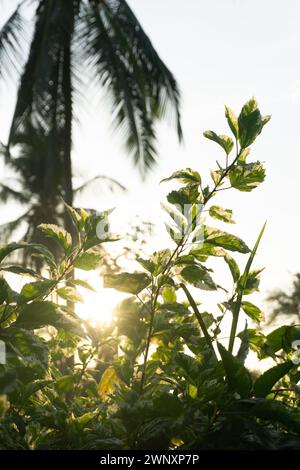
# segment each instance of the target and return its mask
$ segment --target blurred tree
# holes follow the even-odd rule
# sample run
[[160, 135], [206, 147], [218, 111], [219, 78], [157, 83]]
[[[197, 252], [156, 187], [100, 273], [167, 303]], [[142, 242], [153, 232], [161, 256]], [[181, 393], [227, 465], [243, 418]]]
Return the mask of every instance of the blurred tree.
[[[17, 189], [5, 183], [0, 188], [0, 198], [5, 201], [10, 197], [30, 206], [21, 217], [7, 226], [9, 232], [25, 220], [29, 223], [28, 238], [39, 221], [58, 222], [61, 215], [60, 195], [68, 204], [73, 205], [74, 190], [72, 180], [71, 150], [72, 146], [72, 127], [76, 113], [77, 98], [81, 89], [80, 77], [89, 76], [92, 84], [102, 86], [112, 99], [112, 115], [117, 128], [122, 131], [127, 150], [143, 175], [152, 167], [157, 158], [155, 122], [171, 112], [175, 118], [178, 137], [182, 138], [179, 107], [180, 95], [175, 78], [160, 58], [127, 2], [123, 0], [22, 0], [0, 30], [0, 77], [6, 76], [16, 64], [23, 64], [16, 103], [7, 144], [4, 148], [5, 161], [20, 176]], [[34, 26], [27, 56], [24, 63], [24, 10], [29, 4], [35, 4]]]
[[267, 300], [272, 303], [273, 307], [270, 315], [268, 323], [272, 323], [273, 320], [280, 315], [286, 316], [290, 318], [292, 317], [292, 320], [299, 320], [300, 314], [300, 273], [295, 273], [291, 288], [289, 292], [284, 292], [283, 290], [279, 290], [275, 291], [269, 296]]

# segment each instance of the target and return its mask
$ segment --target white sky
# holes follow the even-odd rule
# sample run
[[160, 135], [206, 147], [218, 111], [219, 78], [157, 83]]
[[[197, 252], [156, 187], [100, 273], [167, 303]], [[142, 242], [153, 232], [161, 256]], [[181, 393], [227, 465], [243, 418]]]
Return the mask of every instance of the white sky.
[[[86, 106], [90, 114], [82, 111], [80, 129], [76, 129], [74, 159], [76, 174], [91, 177], [96, 174], [106, 174], [119, 180], [131, 190], [126, 196], [117, 194], [110, 196], [89, 192], [80, 202], [97, 208], [114, 205], [120, 208], [119, 213], [124, 219], [138, 212], [146, 219], [155, 219], [160, 210], [159, 203], [169, 186], [159, 185], [159, 181], [176, 169], [192, 167], [208, 178], [208, 170], [222, 154], [217, 145], [204, 139], [202, 132], [209, 128], [221, 133], [228, 132], [224, 116], [224, 102], [238, 112], [245, 101], [254, 95], [257, 99], [263, 114], [272, 114], [272, 119], [252, 149], [252, 159], [265, 161], [267, 172], [266, 182], [252, 193], [228, 192], [219, 198], [220, 205], [233, 208], [237, 225], [228, 228], [242, 237], [252, 247], [263, 223], [267, 219], [268, 224], [256, 261], [256, 266], [266, 266], [262, 281], [262, 294], [271, 289], [288, 285], [290, 274], [300, 270], [299, 230], [300, 116], [300, 2], [296, 0], [185, 0], [128, 0], [161, 56], [175, 75], [182, 91], [182, 113], [185, 142], [184, 146], [179, 147], [173, 130], [166, 124], [160, 125], [159, 140], [160, 160], [154, 172], [143, 182], [122, 149], [119, 139], [109, 130], [110, 113], [104, 101]], [[0, 139], [5, 140], [14, 98], [14, 87], [1, 87], [0, 104]], [[1, 220], [12, 216], [11, 209], [2, 208]], [[155, 242], [160, 243], [160, 235]]]

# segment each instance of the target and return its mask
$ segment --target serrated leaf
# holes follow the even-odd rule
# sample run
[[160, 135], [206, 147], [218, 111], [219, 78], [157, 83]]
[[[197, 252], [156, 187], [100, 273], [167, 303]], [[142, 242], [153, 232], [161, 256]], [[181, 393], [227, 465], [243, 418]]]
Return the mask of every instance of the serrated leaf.
[[178, 189], [180, 190], [175, 190], [170, 192], [167, 196], [167, 199], [170, 204], [175, 204], [178, 206], [182, 213], [184, 213], [185, 207], [185, 206], [189, 206], [197, 202], [199, 202], [198, 200], [199, 194], [198, 185], [191, 185]]
[[86, 252], [81, 254], [75, 259], [74, 263], [74, 267], [79, 269], [88, 271], [91, 270], [95, 270], [99, 265], [103, 257], [101, 254], [94, 252]]
[[151, 278], [148, 274], [144, 273], [128, 273], [124, 273], [108, 275], [105, 275], [103, 279], [105, 283], [103, 283], [105, 288], [113, 288], [119, 291], [128, 293], [135, 294], [135, 295], [139, 293], [150, 284]]
[[218, 185], [220, 181], [222, 176], [222, 172], [218, 171], [212, 171], [211, 172], [210, 171], [211, 177], [215, 185]]
[[212, 245], [209, 243], [204, 243], [200, 245], [200, 248], [197, 248], [190, 250], [189, 254], [191, 255], [198, 260], [203, 262], [206, 261], [209, 256], [219, 257], [223, 257], [226, 256], [226, 252], [223, 248], [216, 246]]
[[39, 297], [42, 297], [49, 293], [50, 290], [55, 286], [56, 282], [55, 280], [46, 280], [42, 281], [39, 281], [25, 284], [22, 289], [20, 293], [20, 296], [18, 302], [19, 304], [33, 300]]
[[256, 99], [252, 98], [244, 105], [238, 118], [239, 134], [239, 140], [241, 148], [245, 148], [252, 144], [256, 138], [260, 133], [263, 127], [262, 117], [257, 104]]
[[72, 239], [70, 234], [64, 229], [54, 224], [40, 224], [38, 227], [46, 236], [56, 241], [63, 249], [66, 253], [69, 253], [72, 247]]
[[261, 310], [256, 306], [250, 302], [246, 301], [244, 301], [241, 303], [241, 307], [246, 314], [247, 315], [253, 320], [258, 323], [264, 320], [264, 316]]
[[192, 266], [187, 266], [182, 270], [181, 270], [180, 274], [184, 280], [196, 287], [205, 290], [216, 290], [217, 287], [212, 278], [208, 272], [205, 268], [199, 265]]
[[60, 297], [65, 300], [75, 302], [83, 302], [83, 298], [81, 294], [74, 288], [70, 286], [66, 286], [56, 290], [56, 292], [58, 295]]
[[230, 170], [229, 175], [229, 179], [232, 187], [240, 191], [249, 192], [256, 188], [259, 184], [263, 182], [265, 178], [265, 170], [263, 166], [260, 162], [252, 162], [254, 163], [239, 164], [235, 166]]
[[216, 228], [205, 226], [204, 231], [205, 243], [209, 243], [215, 246], [219, 246], [227, 250], [232, 251], [236, 251], [242, 253], [247, 253], [251, 251], [246, 244], [239, 238], [234, 235], [230, 234], [231, 233], [224, 232]]
[[233, 141], [229, 136], [223, 135], [218, 135], [213, 131], [209, 130], [204, 132], [204, 136], [208, 139], [213, 141], [219, 144], [225, 151], [228, 156], [230, 152], [231, 152], [234, 145]]
[[254, 292], [259, 290], [260, 277], [260, 273], [264, 270], [262, 269], [255, 269], [257, 270], [250, 271], [247, 278], [244, 288], [243, 293], [243, 295], [248, 295], [253, 293]]
[[190, 168], [187, 168], [182, 170], [176, 171], [169, 177], [162, 180], [160, 181], [162, 182], [166, 182], [175, 179], [184, 184], [200, 184], [201, 182], [201, 178], [200, 174], [196, 171], [195, 171]]
[[209, 215], [214, 218], [222, 221], [227, 223], [234, 224], [235, 222], [232, 218], [232, 210], [230, 209], [223, 209], [223, 208], [219, 206], [214, 205], [210, 207], [209, 211]]
[[72, 284], [82, 287], [93, 292], [96, 292], [96, 290], [92, 287], [88, 281], [80, 279], [75, 279], [77, 280], [72, 280]]

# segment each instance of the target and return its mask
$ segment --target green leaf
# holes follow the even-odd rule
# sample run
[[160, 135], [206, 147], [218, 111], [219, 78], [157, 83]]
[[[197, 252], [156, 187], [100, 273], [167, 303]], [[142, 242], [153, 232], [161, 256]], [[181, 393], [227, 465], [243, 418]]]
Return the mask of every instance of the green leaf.
[[244, 105], [238, 118], [239, 136], [239, 141], [242, 149], [247, 147], [253, 143], [256, 138], [260, 133], [263, 127], [263, 123], [261, 114], [258, 108], [256, 100], [252, 98]]
[[204, 136], [208, 139], [213, 141], [219, 144], [225, 151], [227, 155], [231, 152], [234, 145], [233, 141], [229, 136], [223, 135], [218, 135], [213, 131], [204, 131]]
[[20, 296], [18, 302], [19, 304], [30, 301], [37, 298], [38, 297], [42, 297], [46, 295], [53, 288], [57, 281], [53, 280], [46, 280], [44, 281], [39, 281], [25, 284], [22, 289], [20, 293]]
[[9, 303], [13, 301], [15, 296], [14, 292], [10, 287], [6, 280], [2, 277], [0, 277], [0, 305], [4, 303], [4, 302]]
[[169, 181], [175, 179], [182, 183], [183, 184], [200, 184], [201, 182], [201, 178], [200, 174], [196, 171], [195, 171], [190, 168], [187, 168], [183, 170], [176, 171], [169, 177], [162, 180], [161, 182], [164, 182]]
[[264, 321], [264, 316], [261, 310], [256, 306], [250, 302], [246, 301], [244, 301], [241, 303], [241, 307], [248, 316], [254, 321], [260, 323], [258, 322]]
[[37, 329], [50, 325], [60, 328], [72, 331], [77, 334], [82, 334], [82, 328], [81, 330], [79, 319], [74, 318], [66, 313], [54, 303], [47, 301], [37, 301], [27, 304], [21, 309], [18, 317], [14, 325], [21, 328], [25, 328], [30, 330]]
[[228, 265], [234, 282], [237, 283], [240, 277], [240, 271], [238, 265], [234, 259], [234, 258], [227, 254], [226, 255], [224, 258], [225, 261]]
[[67, 286], [57, 289], [56, 294], [57, 292], [58, 296], [65, 300], [73, 302], [83, 302], [83, 298], [81, 294], [74, 288], [70, 286]]
[[11, 243], [9, 244], [1, 247], [0, 250], [0, 263], [2, 262], [4, 258], [10, 254], [12, 252], [18, 249], [22, 249], [27, 248], [31, 245], [29, 245], [25, 243]]
[[265, 170], [263, 166], [260, 162], [252, 162], [254, 163], [239, 164], [235, 166], [230, 170], [229, 175], [229, 179], [232, 187], [240, 191], [249, 192], [256, 188], [260, 183], [264, 181], [265, 177]]
[[180, 189], [176, 191], [172, 191], [167, 195], [167, 199], [170, 204], [174, 204], [178, 205], [181, 209], [182, 213], [184, 211], [185, 205], [190, 205], [200, 201], [198, 201], [199, 193], [198, 189], [198, 185], [190, 185]]
[[146, 270], [152, 274], [153, 274], [155, 269], [155, 265], [153, 261], [151, 261], [151, 259], [146, 260], [146, 259], [141, 258], [137, 258], [137, 262]]
[[183, 405], [177, 396], [175, 396], [172, 394], [163, 392], [153, 399], [153, 405], [155, 414], [159, 417], [166, 416], [172, 417], [174, 419], [178, 418], [183, 412]]
[[72, 280], [72, 283], [73, 285], [82, 287], [93, 292], [96, 292], [96, 290], [92, 287], [88, 281], [80, 279], [75, 279], [77, 280]]
[[181, 205], [179, 209], [174, 205], [168, 205], [163, 202], [161, 202], [161, 206], [164, 211], [170, 216], [175, 223], [177, 227], [181, 232], [187, 230], [188, 222], [185, 216], [182, 212], [182, 207]]
[[40, 224], [38, 227], [46, 236], [56, 241], [63, 249], [66, 253], [69, 253], [72, 248], [72, 239], [70, 234], [64, 229], [56, 225], [52, 224]]
[[9, 266], [4, 266], [0, 268], [0, 270], [2, 270], [6, 272], [10, 272], [14, 274], [21, 275], [28, 275], [32, 277], [41, 278], [41, 277], [38, 273], [33, 270], [32, 269], [21, 266], [16, 265], [13, 265]]
[[228, 385], [229, 389], [233, 392], [237, 392], [242, 398], [246, 398], [250, 396], [252, 388], [252, 381], [251, 376], [249, 372], [237, 358], [233, 356], [230, 352], [226, 350], [222, 344], [218, 343], [218, 349], [221, 356], [223, 365], [225, 372]]
[[72, 391], [74, 387], [76, 378], [72, 375], [65, 375], [57, 380], [55, 385], [59, 393], [63, 393], [64, 394]]
[[88, 271], [90, 270], [94, 270], [99, 266], [100, 262], [103, 258], [103, 255], [100, 254], [95, 252], [86, 252], [81, 254], [76, 258], [74, 263], [74, 267], [79, 269]]
[[244, 288], [243, 293], [243, 295], [248, 295], [253, 293], [254, 292], [259, 290], [260, 277], [260, 273], [264, 270], [262, 269], [255, 269], [257, 270], [250, 271], [247, 278]]
[[287, 362], [282, 363], [275, 366], [268, 370], [258, 377], [254, 384], [253, 390], [254, 396], [263, 398], [267, 396], [271, 391], [274, 385], [285, 375], [289, 372], [294, 365], [291, 360]]
[[180, 274], [184, 280], [196, 287], [205, 290], [216, 290], [217, 287], [212, 278], [206, 269], [200, 265], [195, 265], [191, 266], [186, 266], [180, 273]]
[[219, 206], [214, 205], [210, 207], [209, 211], [209, 215], [214, 218], [222, 221], [227, 223], [234, 224], [235, 222], [232, 218], [232, 210], [230, 209], [223, 209], [223, 208]]
[[83, 216], [77, 212], [74, 208], [69, 205], [64, 201], [63, 202], [69, 215], [78, 231], [81, 231], [83, 227], [85, 218], [81, 217]]
[[48, 369], [48, 346], [45, 340], [30, 330], [12, 326], [6, 329], [6, 334], [5, 341], [9, 343], [13, 351], [20, 357], [24, 358], [32, 364], [37, 364], [44, 369]]
[[98, 391], [99, 395], [102, 400], [106, 400], [109, 396], [114, 390], [116, 386], [120, 383], [120, 379], [118, 376], [114, 367], [110, 366], [104, 372], [101, 377], [98, 387]]
[[163, 299], [165, 303], [175, 303], [177, 299], [175, 289], [171, 286], [165, 286], [164, 288], [163, 286], [162, 293]]
[[262, 123], [264, 127], [270, 120], [272, 116], [270, 115], [266, 115], [262, 117]]
[[104, 287], [109, 288], [113, 288], [119, 291], [134, 294], [136, 295], [149, 285], [151, 281], [151, 279], [149, 275], [145, 273], [120, 273], [122, 274], [105, 275], [103, 279], [104, 279]]
[[16, 371], [12, 370], [6, 370], [1, 368], [0, 371], [0, 395], [12, 392], [15, 387], [17, 375], [16, 376]]
[[225, 105], [225, 115], [229, 126], [232, 132], [236, 139], [238, 139], [239, 133], [238, 119], [237, 118], [233, 111], [229, 107]]
[[218, 185], [222, 177], [222, 173], [224, 172], [220, 171], [212, 171], [210, 172], [211, 176], [211, 177], [215, 185]]
[[113, 212], [114, 208], [112, 208], [96, 214], [85, 216], [84, 228], [86, 233], [86, 239], [83, 245], [84, 249], [87, 250], [102, 243], [112, 241], [110, 242], [116, 241], [120, 238], [110, 232], [109, 219], [109, 215]]
[[216, 228], [205, 226], [204, 231], [204, 235], [205, 243], [211, 244], [215, 246], [220, 246], [225, 249], [231, 251], [236, 251], [242, 253], [248, 253], [250, 250], [246, 244], [239, 238], [234, 235], [230, 234], [231, 233], [224, 232]]
[[282, 349], [286, 352], [290, 352], [291, 348], [291, 343], [296, 339], [300, 339], [300, 329], [295, 327], [294, 325], [284, 325], [278, 328], [277, 328], [270, 333], [266, 336], [266, 350], [273, 354], [277, 352]]
[[269, 421], [272, 423], [277, 422], [281, 424], [287, 428], [297, 433], [300, 433], [300, 418], [299, 413], [295, 412], [295, 408], [293, 408], [277, 400], [260, 399], [251, 410], [252, 415], [253, 415], [257, 418]]
[[151, 262], [154, 264], [155, 268], [153, 272], [154, 276], [156, 276], [160, 274], [165, 268], [169, 262], [169, 261], [171, 257], [171, 250], [167, 249], [166, 249], [156, 252], [155, 251], [151, 257]]
[[247, 158], [250, 153], [251, 149], [249, 147], [245, 149], [242, 149], [239, 153], [237, 161], [238, 164], [245, 164]]
[[189, 254], [196, 258], [197, 260], [202, 261], [206, 261], [209, 256], [222, 257], [226, 256], [226, 252], [223, 248], [216, 246], [211, 245], [210, 243], [205, 243], [205, 242], [199, 246], [201, 246], [202, 247], [190, 250]]
[[30, 396], [43, 389], [47, 386], [51, 384], [54, 381], [50, 380], [36, 380], [27, 384], [26, 385], [24, 391], [22, 394], [22, 398], [23, 400], [27, 400]]

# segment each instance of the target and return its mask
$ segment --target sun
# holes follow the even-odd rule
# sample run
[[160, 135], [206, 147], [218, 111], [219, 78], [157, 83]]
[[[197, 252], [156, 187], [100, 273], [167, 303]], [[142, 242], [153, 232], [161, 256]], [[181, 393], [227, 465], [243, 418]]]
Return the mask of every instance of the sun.
[[112, 289], [104, 288], [102, 279], [97, 272], [86, 272], [84, 278], [84, 280], [88, 281], [95, 291], [91, 291], [77, 286], [77, 288], [83, 298], [83, 302], [78, 302], [76, 306], [76, 312], [80, 318], [88, 322], [95, 327], [100, 324], [107, 325], [112, 322], [114, 310], [118, 303], [124, 298], [124, 294], [118, 292]]

